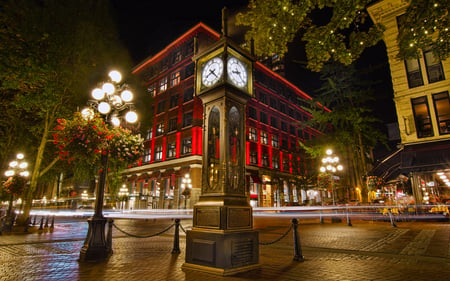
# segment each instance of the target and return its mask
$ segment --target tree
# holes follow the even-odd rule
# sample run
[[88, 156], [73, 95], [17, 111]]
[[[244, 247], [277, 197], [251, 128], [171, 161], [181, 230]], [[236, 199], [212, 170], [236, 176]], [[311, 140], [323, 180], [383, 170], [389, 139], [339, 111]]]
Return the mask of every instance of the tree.
[[[378, 120], [372, 115], [371, 104], [374, 100], [371, 89], [372, 86], [358, 77], [358, 73], [353, 65], [347, 66], [337, 63], [326, 64], [322, 70], [321, 79], [325, 82], [318, 91], [318, 95], [311, 103], [311, 108], [304, 108], [311, 113], [314, 118], [304, 125], [315, 126], [322, 131], [328, 130], [331, 125], [332, 131], [315, 143], [315, 149], [307, 149], [311, 153], [315, 153], [316, 156], [323, 152], [326, 145], [332, 143], [336, 146], [334, 150], [338, 151], [341, 156], [343, 165], [347, 171], [348, 178], [346, 183], [350, 186], [359, 186], [365, 195], [365, 184], [362, 177], [366, 175], [371, 163], [371, 151], [377, 142], [384, 142], [385, 137], [376, 127]], [[324, 107], [332, 109], [324, 111]]]
[[[307, 67], [311, 70], [319, 72], [327, 61], [335, 61], [348, 65], [357, 60], [365, 48], [372, 46], [381, 40], [384, 27], [378, 24], [374, 25], [367, 21], [368, 16], [365, 7], [375, 1], [371, 0], [303, 0], [299, 1], [285, 0], [251, 0], [248, 11], [237, 15], [237, 24], [250, 27], [245, 36], [247, 41], [254, 40], [255, 51], [258, 56], [275, 54], [284, 55], [288, 50], [288, 46], [298, 34], [306, 44]], [[425, 1], [421, 0], [412, 0], [401, 28], [399, 37], [400, 47], [400, 53], [402, 57], [412, 57], [417, 55], [417, 49], [433, 48], [441, 59], [447, 58], [449, 52], [448, 11], [448, 4], [446, 0]]]
[[[24, 139], [16, 139], [10, 142], [9, 150], [15, 148], [15, 143], [29, 142], [33, 144], [26, 153], [35, 157], [30, 184], [25, 194], [25, 205], [21, 223], [25, 222], [31, 208], [31, 203], [35, 190], [42, 175], [49, 171], [59, 158], [54, 156], [53, 151], [49, 151], [47, 144], [51, 139], [51, 131], [55, 125], [56, 119], [70, 116], [80, 104], [84, 104], [90, 88], [94, 88], [91, 81], [98, 81], [99, 75], [112, 65], [118, 65], [128, 69], [131, 64], [128, 54], [119, 42], [108, 0], [94, 1], [82, 0], [78, 1], [36, 0], [5, 0], [0, 7], [0, 55], [2, 59], [0, 66], [0, 86], [2, 94], [12, 94], [9, 105], [17, 114], [12, 116], [28, 132]], [[30, 122], [19, 118], [26, 113]]]

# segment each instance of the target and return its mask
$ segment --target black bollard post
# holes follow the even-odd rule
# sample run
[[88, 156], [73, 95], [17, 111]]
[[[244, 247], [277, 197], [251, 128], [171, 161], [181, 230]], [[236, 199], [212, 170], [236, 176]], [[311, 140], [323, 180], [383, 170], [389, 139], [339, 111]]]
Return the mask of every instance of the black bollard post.
[[174, 239], [173, 248], [171, 253], [174, 254], [178, 254], [180, 253], [179, 242], [179, 235], [180, 219], [175, 219], [175, 230]]
[[24, 228], [24, 232], [26, 233], [28, 232], [28, 228], [31, 223], [31, 217], [28, 217], [25, 224]]
[[294, 247], [294, 256], [293, 260], [303, 262], [304, 260], [304, 256], [303, 258], [302, 252], [300, 240], [297, 229], [298, 225], [298, 220], [294, 218], [293, 220], [292, 218], [293, 229]]
[[397, 226], [393, 220], [392, 214], [391, 213], [391, 209], [388, 209], [389, 216], [390, 218], [391, 226], [393, 227], [397, 227]]
[[54, 229], [54, 227], [55, 215], [53, 215], [51, 223], [50, 229]]
[[40, 223], [40, 225], [39, 230], [43, 230], [44, 220], [44, 216], [42, 216]]
[[108, 253], [111, 254], [113, 253], [112, 248], [112, 229], [114, 220], [113, 219], [109, 219], [108, 222], [108, 228], [107, 232], [106, 245]]
[[47, 215], [45, 223], [45, 226], [43, 227], [48, 228], [49, 224], [48, 226], [49, 219], [49, 215]]
[[349, 215], [348, 207], [346, 211], [347, 211], [347, 215], [346, 213], [347, 217], [347, 224], [348, 226], [352, 226], [351, 219]]
[[320, 212], [320, 224], [324, 224], [324, 220], [323, 215], [321, 210]]
[[33, 225], [32, 223], [33, 226], [36, 225], [36, 221], [37, 215], [34, 216]]

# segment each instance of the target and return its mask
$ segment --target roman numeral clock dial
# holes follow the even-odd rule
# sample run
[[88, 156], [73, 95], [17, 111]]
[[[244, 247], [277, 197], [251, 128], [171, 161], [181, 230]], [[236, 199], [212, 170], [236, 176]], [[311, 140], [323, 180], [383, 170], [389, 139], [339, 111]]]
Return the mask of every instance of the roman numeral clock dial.
[[208, 61], [203, 65], [202, 76], [202, 82], [204, 86], [209, 87], [213, 85], [219, 81], [222, 76], [223, 72], [223, 62], [221, 58], [217, 57], [215, 57]]
[[228, 78], [231, 83], [237, 87], [239, 88], [243, 88], [247, 84], [248, 78], [247, 68], [241, 61], [234, 57], [230, 57], [228, 60], [227, 65]]

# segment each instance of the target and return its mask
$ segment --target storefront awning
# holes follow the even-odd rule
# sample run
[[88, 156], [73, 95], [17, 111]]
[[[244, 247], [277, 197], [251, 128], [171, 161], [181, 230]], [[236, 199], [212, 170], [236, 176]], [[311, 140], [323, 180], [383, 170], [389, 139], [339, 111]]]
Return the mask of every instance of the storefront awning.
[[370, 175], [373, 175], [381, 177], [386, 181], [388, 181], [396, 178], [402, 174], [406, 175], [411, 172], [430, 172], [440, 170], [450, 169], [450, 140], [448, 141], [430, 142], [426, 143], [406, 145], [393, 153], [384, 159], [371, 171]]

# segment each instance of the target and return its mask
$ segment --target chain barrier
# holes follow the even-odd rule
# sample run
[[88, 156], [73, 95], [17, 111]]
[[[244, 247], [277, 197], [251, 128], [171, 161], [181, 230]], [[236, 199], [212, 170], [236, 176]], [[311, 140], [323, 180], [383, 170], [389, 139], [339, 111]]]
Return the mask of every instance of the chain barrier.
[[160, 235], [166, 232], [171, 229], [171, 228], [175, 226], [175, 223], [171, 225], [165, 229], [157, 233], [149, 235], [135, 235], [125, 231], [121, 229], [115, 224], [113, 223], [112, 225], [119, 231], [131, 237], [140, 238], [148, 238]]
[[[182, 231], [186, 234], [186, 231], [181, 224], [179, 225]], [[187, 228], [188, 228], [192, 226], [188, 226]]]
[[292, 230], [292, 223], [289, 228], [282, 236], [278, 238], [273, 241], [269, 242], [259, 242], [259, 245], [270, 245], [280, 241], [281, 240], [285, 237], [286, 237], [288, 233]]

